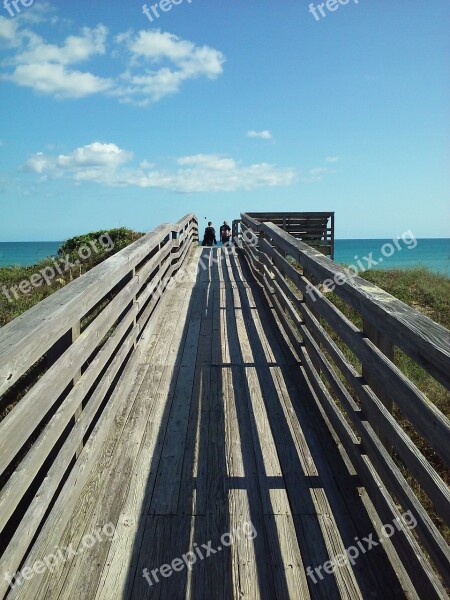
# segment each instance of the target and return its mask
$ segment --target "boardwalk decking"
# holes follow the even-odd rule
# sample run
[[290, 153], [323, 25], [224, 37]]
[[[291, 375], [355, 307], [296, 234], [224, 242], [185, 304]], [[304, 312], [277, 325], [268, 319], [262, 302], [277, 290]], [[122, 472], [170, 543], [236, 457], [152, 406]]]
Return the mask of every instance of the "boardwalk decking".
[[[79, 552], [53, 572], [46, 571], [10, 591], [9, 597], [47, 600], [221, 598], [388, 598], [417, 597], [389, 540], [358, 556], [354, 565], [344, 565], [333, 574], [315, 573], [317, 583], [305, 573], [308, 566], [315, 568], [371, 534], [378, 541], [380, 524], [366, 492], [305, 382], [300, 361], [279, 331], [274, 314], [241, 257], [219, 249], [194, 249], [189, 260], [188, 276], [174, 289], [167, 291], [115, 391], [121, 405], [80, 495], [64, 498], [65, 506], [74, 504], [68, 524], [58, 525], [58, 510], [52, 512], [45, 544], [33, 548], [27, 564], [45, 557], [57, 547], [71, 547]], [[105, 540], [86, 549], [81, 539], [110, 522], [117, 529], [112, 542]], [[163, 566], [194, 550], [197, 563], [168, 575]], [[142, 575], [147, 567], [152, 585]], [[230, 531], [234, 542], [227, 546]]]

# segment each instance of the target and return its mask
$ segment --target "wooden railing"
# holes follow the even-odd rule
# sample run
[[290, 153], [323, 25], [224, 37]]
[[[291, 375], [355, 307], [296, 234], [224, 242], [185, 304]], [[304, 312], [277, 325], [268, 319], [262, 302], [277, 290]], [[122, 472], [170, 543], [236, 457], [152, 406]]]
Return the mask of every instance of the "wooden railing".
[[[450, 587], [450, 552], [445, 540], [406, 480], [404, 472], [414, 479], [446, 526], [450, 526], [450, 492], [443, 480], [400, 425], [404, 417], [440, 459], [443, 472], [450, 467], [450, 423], [419, 388], [404, 375], [394, 363], [394, 347], [399, 348], [448, 390], [450, 386], [450, 332], [362, 278], [349, 274], [339, 265], [271, 223], [263, 223], [243, 212], [241, 216], [242, 250], [252, 271], [261, 285], [298, 357], [310, 387], [340, 440], [369, 495], [383, 523], [391, 523], [404, 512], [410, 511], [418, 523], [413, 532], [406, 529], [397, 530], [390, 539], [420, 598], [447, 598], [442, 581]], [[362, 317], [363, 326], [360, 330], [329, 300], [325, 288], [333, 290], [338, 297]], [[360, 372], [343, 351], [345, 345], [361, 365]], [[422, 549], [426, 551], [433, 564], [432, 568]], [[396, 418], [391, 414], [395, 405]]]
[[[195, 215], [189, 214], [174, 225], [162, 225], [47, 298], [0, 330], [0, 394], [4, 395], [13, 390], [20, 399], [0, 423], [0, 573], [16, 573], [50, 511], [70, 513], [116, 415], [120, 389], [113, 391], [121, 375], [125, 378], [131, 353], [140, 351], [139, 338], [151, 328], [152, 319], [171, 277], [181, 268], [192, 245], [198, 242], [198, 223]], [[2, 576], [0, 580], [0, 598], [7, 591], [8, 584]]]
[[254, 212], [246, 213], [247, 216], [259, 222], [269, 222], [280, 227], [284, 231], [288, 233], [295, 238], [299, 239], [310, 246], [315, 248], [328, 257], [334, 259], [334, 212], [325, 212]]

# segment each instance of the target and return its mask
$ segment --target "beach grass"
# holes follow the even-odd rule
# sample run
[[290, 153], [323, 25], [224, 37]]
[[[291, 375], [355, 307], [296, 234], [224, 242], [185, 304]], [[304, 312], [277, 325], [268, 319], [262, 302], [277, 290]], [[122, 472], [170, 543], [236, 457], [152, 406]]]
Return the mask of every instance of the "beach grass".
[[[71, 281], [77, 278], [142, 236], [144, 234], [125, 228], [118, 228], [114, 229], [97, 231], [71, 238], [62, 243], [56, 257], [48, 257], [31, 266], [11, 266], [0, 268], [0, 327], [5, 325]], [[38, 286], [29, 285], [29, 293], [22, 293], [18, 287], [22, 282], [29, 282], [33, 276], [39, 277], [39, 273], [46, 269], [54, 269], [55, 275], [48, 284], [44, 282]], [[85, 259], [80, 259], [79, 250], [84, 247], [91, 248], [90, 256]], [[65, 270], [66, 256], [72, 266]], [[56, 262], [60, 267], [61, 273], [57, 272], [54, 263]], [[104, 240], [104, 245], [98, 243], [99, 238]], [[112, 244], [107, 243], [107, 239], [111, 240]]]

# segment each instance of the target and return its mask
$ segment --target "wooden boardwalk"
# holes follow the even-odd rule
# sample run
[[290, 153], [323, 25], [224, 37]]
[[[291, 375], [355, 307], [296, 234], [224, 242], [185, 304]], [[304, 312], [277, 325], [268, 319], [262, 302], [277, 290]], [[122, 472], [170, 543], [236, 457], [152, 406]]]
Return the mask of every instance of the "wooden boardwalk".
[[[326, 427], [304, 383], [296, 356], [278, 336], [273, 314], [258, 297], [261, 293], [236, 255], [224, 253], [221, 249], [195, 250], [191, 261], [201, 261], [197, 281], [185, 281], [169, 292], [134, 364], [133, 375], [123, 388], [120, 413], [57, 545], [76, 549], [81, 553], [55, 572], [32, 578], [30, 589], [23, 585], [12, 597], [36, 599], [187, 598], [399, 598], [408, 587], [408, 577], [393, 571], [388, 548], [375, 548], [333, 574], [315, 575], [317, 583], [305, 574], [306, 566], [317, 567], [370, 533], [378, 538], [370, 518], [371, 508], [367, 496]], [[235, 531], [233, 544], [200, 559], [193, 565], [167, 577], [150, 573], [204, 543], [217, 551], [223, 534]], [[82, 537], [109, 522], [117, 528], [114, 543], [97, 543], [90, 550], [81, 545]], [[34, 560], [43, 559], [48, 549], [41, 547]], [[143, 576], [143, 568], [149, 569], [151, 585]]]
[[[18, 575], [7, 592], [8, 600], [258, 599], [333, 599], [446, 598], [444, 587], [423, 561], [406, 525], [399, 524], [391, 539], [382, 533], [383, 524], [392, 523], [380, 499], [389, 498], [350, 428], [351, 444], [344, 442], [309, 382], [305, 366], [311, 363], [293, 336], [286, 335], [290, 320], [254, 277], [252, 249], [246, 260], [242, 251], [198, 247], [193, 241], [192, 219], [179, 225], [180, 243], [164, 226], [114, 264], [120, 291], [86, 328], [72, 328], [72, 338], [54, 363], [0, 425], [3, 469], [45, 413], [43, 407], [51, 381], [53, 410], [39, 427], [39, 436], [9, 478], [0, 495], [0, 526], [5, 528], [0, 570]], [[28, 349], [25, 357], [6, 349], [3, 356], [12, 382], [65, 330], [56, 317], [51, 339], [27, 338], [25, 325], [19, 323], [5, 333]], [[414, 466], [417, 477], [423, 477], [442, 512], [448, 511], [448, 492], [436, 473], [430, 481]], [[68, 290], [61, 290], [28, 317], [36, 330], [42, 325], [42, 314], [54, 314]], [[174, 276], [159, 300], [142, 286], [149, 276], [162, 282], [164, 273]], [[116, 285], [105, 263], [84, 285], [84, 290], [97, 290], [96, 281], [108, 280], [111, 288]], [[93, 294], [88, 305], [67, 308], [66, 318], [76, 320], [99, 301]], [[382, 429], [389, 443], [405, 437], [394, 424]], [[369, 469], [375, 488], [362, 480], [354, 465], [364, 473], [359, 461]], [[102, 340], [100, 351], [94, 349], [117, 316], [121, 315], [113, 335]], [[446, 547], [436, 534], [436, 558], [445, 557]], [[424, 565], [424, 575], [414, 573], [415, 560]], [[25, 425], [27, 401], [34, 412]], [[425, 473], [432, 472], [424, 460], [419, 464]], [[381, 404], [378, 413], [393, 421]], [[388, 499], [394, 515], [402, 512]], [[7, 586], [0, 580], [0, 598]], [[413, 549], [411, 560], [403, 548]], [[421, 510], [415, 513], [420, 529]]]

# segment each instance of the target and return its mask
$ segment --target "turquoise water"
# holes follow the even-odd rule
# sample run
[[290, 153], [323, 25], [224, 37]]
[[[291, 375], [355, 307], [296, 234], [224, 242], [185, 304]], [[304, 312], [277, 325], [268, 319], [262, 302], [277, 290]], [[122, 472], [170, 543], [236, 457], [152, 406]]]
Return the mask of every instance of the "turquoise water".
[[[369, 268], [409, 268], [419, 266], [423, 266], [435, 272], [445, 274], [450, 277], [450, 239], [413, 239], [405, 236], [405, 239], [399, 238], [397, 247], [392, 240], [368, 239], [362, 240], [352, 239], [335, 241], [335, 261], [349, 265], [354, 264], [361, 272], [361, 266], [357, 262], [358, 258], [366, 270], [368, 264], [367, 258], [372, 251], [372, 257], [378, 264], [371, 264]], [[16, 264], [23, 266], [31, 265], [48, 256], [56, 255], [60, 242], [0, 242], [0, 267]], [[391, 246], [383, 246], [387, 243]]]
[[14, 265], [27, 266], [32, 265], [47, 257], [56, 255], [61, 242], [0, 242], [0, 267]]
[[423, 266], [434, 272], [440, 273], [450, 277], [450, 238], [438, 239], [417, 239], [405, 237], [405, 239], [400, 238], [397, 245], [391, 240], [370, 239], [360, 240], [355, 239], [343, 240], [335, 240], [335, 261], [349, 265], [354, 265], [361, 271], [361, 267], [358, 263], [358, 258], [366, 271], [368, 264], [369, 255], [372, 251], [372, 257], [378, 264], [371, 264], [369, 268], [378, 269], [393, 269], [398, 268], [402, 269]]

